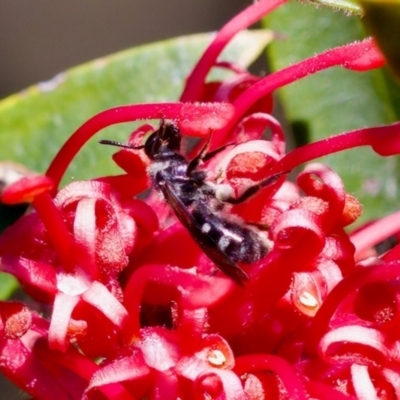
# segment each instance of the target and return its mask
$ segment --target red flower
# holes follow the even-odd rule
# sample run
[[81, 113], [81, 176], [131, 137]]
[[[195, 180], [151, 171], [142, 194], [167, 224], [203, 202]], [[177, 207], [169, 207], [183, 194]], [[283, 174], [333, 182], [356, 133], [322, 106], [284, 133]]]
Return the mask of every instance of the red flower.
[[[400, 153], [399, 125], [362, 129], [333, 136], [285, 153], [285, 136], [279, 122], [271, 116], [273, 90], [334, 65], [359, 71], [380, 67], [385, 63], [371, 38], [330, 50], [260, 79], [217, 58], [232, 37], [284, 2], [259, 0], [223, 27], [190, 75], [179, 103], [128, 105], [107, 110], [91, 118], [72, 135], [50, 165], [45, 177], [27, 177], [5, 190], [3, 201], [14, 202], [32, 198], [35, 211], [21, 218], [0, 236], [2, 270], [14, 274], [32, 297], [53, 307], [49, 322], [18, 303], [0, 303], [1, 371], [37, 399], [130, 399], [143, 398], [166, 399], [304, 399], [399, 398], [400, 377], [398, 321], [399, 245], [381, 257], [370, 251], [374, 245], [399, 230], [398, 214], [363, 228], [351, 235], [344, 229], [359, 217], [363, 207], [346, 191], [340, 177], [327, 166], [315, 163], [307, 165], [292, 184], [285, 176], [300, 165], [336, 151], [367, 145], [383, 157]], [[164, 138], [156, 135], [157, 142], [147, 142], [147, 134], [162, 129], [145, 124], [129, 136], [127, 147], [114, 154], [114, 161], [125, 171], [122, 175], [97, 178], [87, 182], [76, 182], [58, 191], [59, 183], [70, 161], [89, 138], [108, 125], [143, 119], [172, 120], [186, 141], [189, 135], [200, 139], [192, 150], [179, 152]], [[247, 265], [238, 261], [241, 273], [249, 279], [242, 287], [228, 276], [216, 271], [216, 267], [228, 272], [204, 243], [197, 244], [184, 222], [186, 208], [189, 215], [202, 208], [208, 217], [244, 224], [266, 250]], [[200, 172], [189, 188], [176, 181], [172, 189], [165, 189], [156, 178], [156, 156], [163, 145], [179, 165]], [[230, 68], [236, 75], [226, 82], [205, 82], [212, 67]], [[134, 197], [152, 187], [168, 197], [169, 204], [152, 190], [146, 197]], [[247, 201], [233, 206], [223, 203], [230, 198], [245, 197]], [[196, 193], [184, 204], [183, 191]], [[229, 235], [239, 235], [230, 228], [227, 221], [223, 226]], [[185, 205], [171, 207], [172, 201]], [[210, 192], [199, 192], [206, 185]]]

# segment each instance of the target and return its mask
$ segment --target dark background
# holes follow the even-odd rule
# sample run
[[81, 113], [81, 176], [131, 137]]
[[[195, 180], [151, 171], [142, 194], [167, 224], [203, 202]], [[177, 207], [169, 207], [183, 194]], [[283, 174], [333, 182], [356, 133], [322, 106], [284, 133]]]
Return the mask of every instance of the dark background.
[[[48, 80], [58, 73], [75, 65], [121, 50], [141, 44], [186, 34], [216, 30], [240, 10], [250, 4], [252, 0], [64, 0], [0, 0], [0, 99], [38, 82]], [[7, 382], [3, 381], [0, 373], [0, 399], [16, 400], [27, 398], [20, 390], [14, 391]]]
[[138, 45], [180, 35], [216, 30], [238, 11], [251, 4], [251, 0], [66, 0], [0, 0], [0, 99], [39, 81], [46, 81], [58, 73], [75, 65], [124, 49]]

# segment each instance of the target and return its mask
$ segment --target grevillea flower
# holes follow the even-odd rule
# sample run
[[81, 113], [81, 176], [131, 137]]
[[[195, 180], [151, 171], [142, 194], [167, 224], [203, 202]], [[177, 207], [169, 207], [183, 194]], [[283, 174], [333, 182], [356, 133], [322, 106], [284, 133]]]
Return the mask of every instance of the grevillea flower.
[[[337, 173], [314, 159], [358, 146], [369, 146], [381, 157], [400, 153], [400, 124], [356, 130], [332, 136], [287, 152], [281, 123], [271, 116], [272, 94], [278, 88], [334, 65], [359, 72], [383, 66], [384, 59], [371, 38], [326, 51], [260, 79], [218, 58], [222, 50], [236, 34], [285, 2], [281, 0], [262, 0], [250, 6], [222, 28], [188, 77], [180, 102], [128, 105], [102, 111], [83, 124], [68, 140], [51, 163], [45, 175], [28, 175], [4, 191], [2, 201], [10, 203], [31, 200], [34, 209], [0, 235], [1, 269], [17, 277], [28, 294], [49, 307], [46, 319], [17, 301], [0, 303], [0, 368], [2, 373], [36, 399], [299, 399], [400, 399], [400, 312], [400, 245], [379, 256], [373, 247], [399, 231], [399, 213], [367, 225], [350, 234], [345, 228], [360, 216], [363, 206], [347, 191]], [[220, 149], [198, 166], [212, 185], [227, 188], [236, 199], [252, 187], [258, 187], [248, 201], [221, 209], [219, 218], [242, 220], [257, 229], [270, 249], [258, 262], [240, 265], [250, 279], [242, 287], [219, 271], [176, 217], [172, 206], [153, 190], [149, 172], [152, 162], [142, 149], [148, 134], [158, 129], [160, 120], [173, 121], [183, 135], [182, 156], [192, 160], [209, 140], [209, 152]], [[128, 137], [127, 145], [112, 157], [125, 173], [58, 187], [66, 168], [87, 140], [108, 125], [139, 120], [156, 120], [155, 125], [143, 124]], [[220, 82], [206, 81], [209, 71], [215, 67], [231, 69], [234, 77]], [[288, 172], [307, 163], [293, 183], [287, 179]], [[188, 145], [189, 136], [199, 139], [193, 147]]]

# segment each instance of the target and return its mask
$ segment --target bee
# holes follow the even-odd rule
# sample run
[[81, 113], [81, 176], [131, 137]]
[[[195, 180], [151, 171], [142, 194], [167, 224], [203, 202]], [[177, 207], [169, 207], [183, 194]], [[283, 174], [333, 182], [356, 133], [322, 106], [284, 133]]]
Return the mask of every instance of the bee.
[[211, 136], [197, 156], [189, 160], [180, 154], [181, 140], [181, 134], [179, 128], [172, 122], [163, 121], [158, 129], [151, 134], [142, 146], [132, 146], [109, 140], [103, 140], [99, 143], [134, 149], [144, 149], [145, 153], [151, 162], [148, 168], [148, 173], [156, 190], [162, 193], [165, 200], [172, 209], [178, 219], [188, 231], [204, 252], [207, 257], [221, 270], [238, 284], [244, 286], [249, 277], [237, 263], [245, 263], [249, 264], [259, 261], [271, 250], [267, 240], [256, 226], [245, 223], [242, 219], [224, 213], [224, 207], [228, 204], [239, 204], [255, 194], [258, 190], [275, 182], [282, 174], [272, 175], [259, 183], [248, 188], [238, 197], [231, 196], [226, 190], [226, 185], [215, 184], [207, 180], [207, 172], [198, 168], [201, 163], [210, 159], [228, 146], [208, 152]]

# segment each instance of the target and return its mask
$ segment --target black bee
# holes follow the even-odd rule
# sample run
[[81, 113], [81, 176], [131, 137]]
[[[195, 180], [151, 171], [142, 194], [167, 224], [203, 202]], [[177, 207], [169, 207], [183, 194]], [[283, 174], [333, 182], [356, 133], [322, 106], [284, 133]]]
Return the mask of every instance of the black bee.
[[226, 192], [226, 185], [214, 184], [206, 180], [207, 176], [205, 171], [197, 169], [200, 163], [209, 159], [227, 146], [207, 153], [210, 139], [196, 157], [189, 161], [179, 153], [181, 142], [181, 134], [177, 126], [171, 122], [162, 122], [161, 127], [149, 136], [144, 145], [135, 147], [108, 140], [103, 140], [99, 143], [134, 149], [143, 149], [151, 161], [148, 171], [154, 187], [163, 194], [166, 202], [170, 205], [178, 219], [188, 230], [210, 260], [220, 269], [241, 286], [249, 279], [247, 274], [238, 266], [236, 262], [253, 263], [264, 257], [270, 251], [267, 241], [256, 227], [245, 223], [240, 218], [225, 214], [223, 210], [225, 203], [237, 204], [246, 200], [260, 189], [276, 181], [281, 174], [273, 175], [256, 185], [249, 187], [240, 197], [235, 198]]

